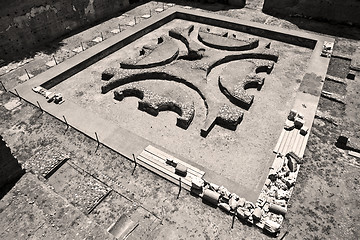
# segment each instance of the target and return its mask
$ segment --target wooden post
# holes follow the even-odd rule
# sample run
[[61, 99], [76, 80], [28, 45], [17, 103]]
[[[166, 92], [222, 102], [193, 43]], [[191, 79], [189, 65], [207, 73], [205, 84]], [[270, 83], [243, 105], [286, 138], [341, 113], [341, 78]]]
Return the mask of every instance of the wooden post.
[[20, 100], [22, 100], [22, 99], [19, 94], [17, 90], [15, 89], [14, 89], [16, 93]]
[[101, 31], [101, 36], [102, 42], [104, 40], [103, 33]]
[[30, 79], [30, 76], [27, 70], [25, 68], [25, 71], [29, 79]]
[[137, 166], [137, 163], [136, 158], [134, 154], [132, 154], [134, 161], [135, 164], [133, 169], [132, 174], [133, 175]]
[[95, 134], [97, 142], [97, 147], [95, 152], [97, 152], [98, 149], [100, 144], [97, 133], [95, 131]]
[[43, 113], [43, 110], [39, 102], [37, 101], [36, 101], [42, 113]]
[[181, 191], [181, 187], [182, 181], [180, 176], [179, 181], [179, 191], [177, 196], [177, 200], [179, 198]]
[[281, 236], [280, 240], [283, 240], [285, 237], [289, 232], [287, 230], [282, 237]]
[[66, 131], [65, 129], [64, 135], [66, 133], [69, 127], [69, 125], [64, 115], [63, 116], [64, 120], [67, 126]]
[[7, 90], [2, 82], [0, 80], [0, 83], [5, 91], [6, 93], [7, 91]]
[[83, 43], [81, 42], [82, 51], [84, 51]]
[[54, 59], [56, 65], [58, 65], [57, 61], [56, 60], [55, 55], [53, 55], [53, 59]]
[[161, 219], [160, 224], [163, 225], [164, 213], [164, 208], [162, 205], [161, 212]]
[[233, 215], [232, 222], [231, 230], [232, 228], [233, 230], [235, 220], [236, 212], [236, 210]]

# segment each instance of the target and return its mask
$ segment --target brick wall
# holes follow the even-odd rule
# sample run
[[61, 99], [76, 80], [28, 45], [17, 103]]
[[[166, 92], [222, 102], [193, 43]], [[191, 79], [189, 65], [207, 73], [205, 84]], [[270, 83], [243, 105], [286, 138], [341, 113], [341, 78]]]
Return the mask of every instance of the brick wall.
[[0, 58], [7, 59], [12, 58], [14, 54], [22, 54], [30, 49], [36, 48], [42, 44], [50, 42], [59, 37], [74, 30], [85, 26], [107, 17], [109, 17], [120, 12], [129, 6], [129, 0], [25, 0], [2, 0], [0, 11]]

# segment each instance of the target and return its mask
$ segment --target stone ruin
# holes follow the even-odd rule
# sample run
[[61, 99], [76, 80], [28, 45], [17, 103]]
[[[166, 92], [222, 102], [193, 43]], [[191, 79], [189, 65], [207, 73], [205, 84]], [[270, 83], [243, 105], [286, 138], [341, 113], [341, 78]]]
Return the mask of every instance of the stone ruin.
[[[143, 87], [138, 87], [135, 83], [149, 79], [179, 82], [185, 85], [198, 93], [203, 100], [207, 111], [206, 119], [201, 130], [201, 136], [206, 137], [214, 126], [218, 125], [228, 129], [235, 130], [244, 117], [244, 111], [250, 108], [254, 100], [254, 96], [247, 93], [245, 89], [256, 88], [259, 92], [264, 84], [265, 78], [257, 75], [262, 72], [270, 74], [279, 57], [275, 50], [269, 49], [269, 45], [259, 46], [259, 40], [235, 35], [227, 32], [221, 33], [212, 32], [210, 28], [195, 28], [194, 24], [186, 28], [177, 28], [169, 30], [169, 36], [163, 36], [159, 38], [157, 44], [143, 46], [138, 56], [121, 62], [119, 68], [109, 68], [102, 72], [102, 80], [105, 82], [101, 88], [103, 95], [114, 89], [114, 98], [121, 101], [124, 97], [133, 96], [140, 98], [139, 109], [155, 116], [161, 111], [169, 110], [178, 113], [179, 117], [177, 121], [178, 126], [187, 129], [194, 117], [194, 104], [190, 102], [177, 102], [164, 96], [160, 96]], [[210, 85], [207, 80], [208, 76], [215, 67], [238, 60], [249, 61], [253, 66], [249, 73], [245, 76], [219, 77], [217, 89]], [[176, 41], [181, 41], [186, 47], [187, 51], [180, 51]], [[216, 96], [221, 93], [227, 97], [229, 101], [225, 103]], [[191, 34], [196, 34], [198, 42], [191, 38]], [[199, 42], [203, 43], [206, 47], [202, 46]]]

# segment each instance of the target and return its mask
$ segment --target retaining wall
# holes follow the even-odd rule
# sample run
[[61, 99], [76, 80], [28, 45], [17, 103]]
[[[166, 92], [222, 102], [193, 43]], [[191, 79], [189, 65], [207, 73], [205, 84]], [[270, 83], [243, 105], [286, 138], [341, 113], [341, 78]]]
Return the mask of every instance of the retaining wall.
[[0, 188], [9, 183], [19, 178], [24, 172], [24, 171], [21, 166], [18, 162], [17, 160], [12, 154], [10, 149], [6, 144], [1, 135], [0, 137]]
[[279, 15], [286, 16], [293, 16], [310, 17], [321, 20], [325, 20], [333, 22], [342, 23], [352, 24], [360, 26], [360, 0], [264, 0], [263, 11], [266, 13]]
[[20, 55], [45, 43], [48, 43], [70, 32], [116, 14], [125, 9], [129, 6], [129, 0], [37, 0], [2, 0], [0, 10], [0, 57], [4, 59], [11, 59], [16, 54]]

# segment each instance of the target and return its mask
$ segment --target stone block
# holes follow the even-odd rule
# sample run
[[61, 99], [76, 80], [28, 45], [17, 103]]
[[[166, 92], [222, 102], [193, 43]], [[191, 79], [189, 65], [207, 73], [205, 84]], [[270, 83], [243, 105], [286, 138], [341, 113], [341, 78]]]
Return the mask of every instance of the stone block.
[[203, 201], [211, 204], [216, 206], [218, 205], [219, 197], [220, 199], [220, 194], [216, 192], [209, 189], [206, 189], [204, 190]]
[[291, 109], [289, 115], [288, 116], [288, 120], [293, 121], [294, 121], [295, 118], [297, 114], [297, 111], [293, 109]]
[[229, 213], [231, 209], [229, 205], [225, 203], [219, 203], [218, 205], [220, 209], [221, 209], [227, 213]]
[[271, 220], [267, 220], [264, 225], [264, 230], [265, 230], [271, 233], [276, 233], [280, 231], [280, 224]]
[[302, 119], [298, 117], [296, 117], [294, 121], [295, 127], [295, 128], [300, 129], [302, 129], [300, 128], [304, 125], [305, 121]]
[[204, 185], [204, 180], [200, 178], [196, 177], [192, 177], [192, 188], [197, 189], [202, 189], [202, 188]]
[[288, 160], [288, 167], [291, 172], [296, 172], [298, 168], [298, 165], [295, 159], [291, 157], [289, 157]]
[[303, 126], [300, 130], [300, 134], [305, 136], [308, 132], [309, 128], [305, 126]]
[[279, 214], [284, 216], [287, 212], [287, 209], [279, 205], [271, 203], [269, 207], [269, 211], [275, 213], [275, 214]]
[[262, 211], [263, 212], [261, 208], [257, 207], [252, 214], [254, 220], [256, 221], [260, 221], [262, 215]]
[[185, 177], [187, 174], [187, 167], [181, 164], [177, 164], [176, 169], [175, 167], [175, 172], [177, 175]]

